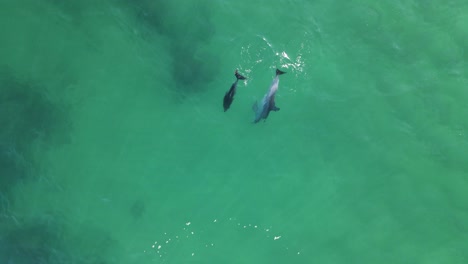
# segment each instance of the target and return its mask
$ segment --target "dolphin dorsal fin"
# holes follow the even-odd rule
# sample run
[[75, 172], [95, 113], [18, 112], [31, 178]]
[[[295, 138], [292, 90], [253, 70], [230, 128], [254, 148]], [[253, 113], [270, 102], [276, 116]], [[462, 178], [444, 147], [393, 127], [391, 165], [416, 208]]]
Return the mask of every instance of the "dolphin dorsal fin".
[[281, 75], [287, 73], [278, 69], [276, 69], [276, 76]]

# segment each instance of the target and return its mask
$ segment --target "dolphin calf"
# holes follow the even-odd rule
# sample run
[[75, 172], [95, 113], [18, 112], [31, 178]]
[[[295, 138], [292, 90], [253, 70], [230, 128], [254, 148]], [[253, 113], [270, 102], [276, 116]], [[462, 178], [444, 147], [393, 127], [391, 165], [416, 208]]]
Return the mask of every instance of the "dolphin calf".
[[266, 120], [271, 110], [272, 111], [279, 111], [280, 109], [275, 104], [275, 95], [278, 89], [279, 81], [279, 75], [285, 74], [286, 73], [278, 69], [276, 69], [276, 75], [274, 79], [269, 88], [268, 92], [263, 98], [260, 104], [256, 101], [253, 106], [253, 109], [255, 113], [255, 118], [254, 123], [258, 122], [262, 119]]
[[234, 97], [236, 90], [237, 84], [239, 80], [245, 80], [246, 78], [240, 74], [239, 74], [237, 70], [235, 72], [236, 80], [231, 86], [231, 87], [229, 90], [225, 95], [223, 101], [224, 112], [226, 112], [230, 107], [234, 99]]

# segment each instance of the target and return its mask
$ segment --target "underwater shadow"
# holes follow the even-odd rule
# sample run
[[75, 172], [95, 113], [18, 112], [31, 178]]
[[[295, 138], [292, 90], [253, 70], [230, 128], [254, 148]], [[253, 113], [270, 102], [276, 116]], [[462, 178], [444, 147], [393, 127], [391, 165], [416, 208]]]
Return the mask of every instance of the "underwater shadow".
[[171, 72], [175, 85], [176, 92], [181, 98], [196, 92], [203, 91], [214, 78], [219, 71], [219, 61], [216, 56], [207, 50], [206, 46], [215, 33], [215, 27], [211, 20], [211, 15], [208, 4], [203, 2], [195, 2], [193, 8], [186, 10], [187, 14], [180, 13], [170, 6], [167, 1], [141, 0], [137, 1], [123, 0], [123, 2], [129, 9], [133, 15], [142, 25], [142, 30], [148, 30], [165, 37], [169, 40], [168, 51], [171, 54], [172, 62]]
[[69, 138], [71, 127], [68, 118], [68, 111], [66, 105], [52, 101], [49, 97], [47, 88], [30, 82], [25, 80], [18, 80], [11, 72], [5, 71], [0, 71], [0, 123], [2, 127], [0, 130], [0, 191], [5, 197], [9, 196], [14, 185], [21, 181], [26, 180], [37, 173], [37, 165], [33, 156], [33, 146], [40, 145], [41, 150], [67, 142]]
[[55, 214], [45, 214], [41, 216], [22, 219], [15, 223], [11, 223], [0, 222], [0, 263], [15, 264], [55, 264], [72, 263], [95, 264], [116, 263], [119, 257], [120, 247], [115, 239], [104, 231], [86, 226], [80, 226], [79, 232], [70, 230], [66, 228], [66, 219]]

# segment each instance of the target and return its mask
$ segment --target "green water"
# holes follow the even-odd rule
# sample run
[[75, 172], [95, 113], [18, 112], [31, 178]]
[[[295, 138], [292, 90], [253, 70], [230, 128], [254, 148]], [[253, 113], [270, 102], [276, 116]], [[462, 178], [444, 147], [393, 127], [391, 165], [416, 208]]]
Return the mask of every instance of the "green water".
[[[356, 1], [246, 1], [72, 0], [2, 0], [0, 10], [0, 263], [14, 264], [33, 263], [463, 263], [468, 263], [468, 63], [468, 1]], [[288, 73], [281, 76], [275, 104], [282, 110], [270, 113], [267, 121], [253, 124], [252, 104], [266, 93], [277, 66]], [[223, 112], [222, 98], [233, 82], [236, 68], [249, 79], [239, 83], [235, 99], [228, 112]]]

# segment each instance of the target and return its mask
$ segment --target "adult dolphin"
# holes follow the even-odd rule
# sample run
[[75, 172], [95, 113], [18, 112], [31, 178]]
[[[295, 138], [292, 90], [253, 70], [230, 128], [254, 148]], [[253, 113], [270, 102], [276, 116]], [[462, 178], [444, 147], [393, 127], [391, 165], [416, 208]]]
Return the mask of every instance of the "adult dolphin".
[[239, 80], [245, 80], [246, 78], [240, 74], [239, 74], [237, 70], [235, 72], [236, 80], [231, 86], [231, 87], [229, 90], [225, 95], [223, 101], [224, 112], [226, 112], [230, 107], [234, 99], [234, 97], [236, 90], [237, 84]]
[[262, 119], [266, 120], [271, 110], [272, 111], [279, 111], [280, 109], [275, 104], [275, 95], [278, 89], [279, 81], [279, 75], [285, 74], [286, 73], [278, 69], [276, 69], [276, 75], [274, 79], [269, 88], [268, 92], [263, 98], [260, 104], [256, 101], [253, 106], [253, 109], [255, 113], [255, 118], [254, 123], [258, 122]]

